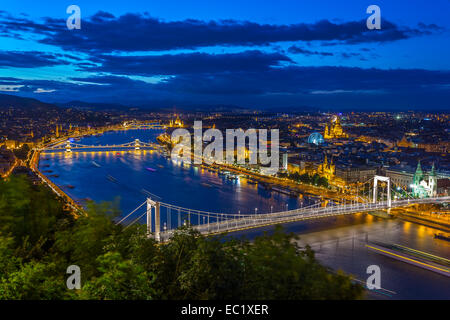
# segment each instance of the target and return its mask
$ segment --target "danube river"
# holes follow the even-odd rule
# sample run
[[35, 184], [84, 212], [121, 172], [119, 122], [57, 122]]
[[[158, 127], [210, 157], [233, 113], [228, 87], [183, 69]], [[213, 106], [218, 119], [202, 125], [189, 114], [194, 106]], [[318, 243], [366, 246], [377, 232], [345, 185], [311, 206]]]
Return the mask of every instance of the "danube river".
[[[364, 284], [369, 276], [366, 268], [371, 265], [379, 265], [381, 272], [381, 290], [372, 291], [368, 292], [368, 298], [377, 299], [443, 299], [450, 300], [450, 278], [379, 254], [369, 250], [366, 246], [367, 242], [376, 241], [398, 244], [446, 258], [450, 260], [450, 242], [433, 238], [438, 230], [399, 219], [383, 219], [370, 214], [360, 213], [349, 215], [324, 218], [313, 220], [295, 222], [284, 226], [286, 231], [294, 233], [299, 236], [299, 246], [310, 245], [315, 252], [318, 259], [325, 265], [335, 270], [342, 270], [352, 275]], [[244, 236], [250, 239], [264, 231], [270, 232], [270, 227], [258, 230], [247, 230]], [[240, 236], [244, 233], [236, 233], [232, 236]]]
[[[42, 154], [40, 158], [39, 169], [57, 185], [76, 201], [82, 204], [87, 200], [106, 201], [120, 200], [120, 208], [124, 214], [130, 212], [145, 200], [149, 196], [166, 203], [187, 208], [224, 213], [254, 213], [256, 208], [258, 213], [266, 213], [298, 208], [303, 205], [308, 205], [317, 200], [306, 197], [293, 197], [273, 191], [269, 191], [257, 184], [252, 184], [242, 177], [236, 180], [232, 180], [223, 175], [190, 165], [184, 165], [165, 157], [158, 152], [149, 150], [136, 151], [132, 149], [127, 151], [93, 152], [75, 152], [68, 154], [64, 152]], [[86, 145], [105, 145], [120, 144], [139, 139], [144, 142], [154, 142], [156, 137], [162, 131], [154, 130], [129, 130], [127, 131], [112, 131], [99, 136], [91, 136], [82, 138], [78, 143]]]
[[[255, 184], [251, 184], [245, 179], [231, 180], [222, 175], [192, 166], [182, 165], [171, 161], [155, 151], [137, 151], [131, 150], [119, 152], [99, 152], [47, 153], [41, 155], [39, 169], [76, 201], [82, 203], [89, 198], [95, 201], [111, 201], [120, 197], [120, 208], [125, 215], [144, 201], [149, 194], [156, 199], [175, 205], [195, 209], [215, 212], [242, 213], [253, 213], [257, 207], [259, 213], [292, 209], [309, 204], [318, 199], [304, 198], [294, 198], [273, 191], [269, 191]], [[382, 219], [366, 213], [291, 223], [284, 228], [300, 236], [299, 245], [311, 244], [319, 261], [335, 270], [341, 269], [351, 274], [364, 283], [369, 276], [366, 272], [368, 265], [378, 265], [381, 270], [381, 290], [369, 293], [369, 298], [382, 299], [450, 299], [450, 281], [448, 277], [426, 270], [374, 253], [366, 248], [366, 242], [375, 240], [399, 244], [450, 259], [450, 243], [433, 237], [437, 230], [398, 219]], [[82, 138], [78, 143], [89, 145], [121, 144], [137, 139], [146, 142], [153, 141], [160, 132], [153, 130], [110, 131], [98, 137], [94, 136]], [[265, 231], [271, 231], [273, 227], [234, 233], [233, 236], [244, 236], [251, 238]]]

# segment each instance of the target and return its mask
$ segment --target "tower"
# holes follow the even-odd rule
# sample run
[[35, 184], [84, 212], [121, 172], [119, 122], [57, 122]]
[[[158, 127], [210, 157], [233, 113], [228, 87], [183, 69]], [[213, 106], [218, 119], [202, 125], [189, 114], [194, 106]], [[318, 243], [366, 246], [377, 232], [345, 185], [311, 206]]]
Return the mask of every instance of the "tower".
[[334, 176], [335, 174], [335, 170], [334, 159], [335, 158], [331, 157], [330, 166], [329, 164], [331, 176]]
[[424, 174], [422, 170], [420, 160], [419, 160], [416, 171], [415, 172], [413, 178], [412, 190], [414, 196], [422, 198], [427, 196], [429, 193], [428, 189], [428, 185], [424, 178]]
[[415, 186], [419, 186], [420, 182], [423, 180], [424, 176], [421, 166], [420, 159], [419, 161], [416, 170], [416, 171], [413, 178], [413, 182]]
[[329, 128], [327, 123], [325, 127], [324, 135], [323, 135], [325, 139], [331, 138], [329, 136]]
[[288, 170], [288, 154], [286, 153], [284, 153], [282, 157], [282, 169], [286, 171]]
[[429, 174], [429, 179], [428, 183], [429, 189], [429, 196], [431, 197], [435, 197], [437, 194], [437, 176], [434, 163], [433, 163], [431, 171]]

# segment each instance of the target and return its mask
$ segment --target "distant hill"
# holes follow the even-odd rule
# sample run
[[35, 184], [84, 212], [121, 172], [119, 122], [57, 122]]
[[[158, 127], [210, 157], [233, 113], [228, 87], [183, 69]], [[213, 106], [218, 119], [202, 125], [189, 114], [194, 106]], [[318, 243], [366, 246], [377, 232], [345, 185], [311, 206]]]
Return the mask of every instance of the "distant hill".
[[0, 109], [6, 109], [10, 107], [17, 109], [32, 109], [36, 111], [42, 110], [49, 111], [56, 111], [60, 109], [58, 106], [40, 101], [36, 99], [30, 98], [26, 98], [13, 95], [4, 94], [0, 94]]
[[92, 111], [97, 110], [101, 111], [112, 110], [116, 111], [119, 110], [123, 111], [131, 108], [124, 105], [116, 103], [93, 103], [82, 101], [71, 101], [69, 102], [61, 103], [57, 103], [57, 105], [66, 108], [72, 108], [80, 110], [88, 110]]
[[79, 101], [79, 100], [67, 102], [46, 103], [33, 98], [27, 98], [14, 95], [4, 94], [0, 94], [0, 109], [8, 108], [12, 106], [17, 109], [31, 109], [51, 111], [55, 111], [63, 109], [74, 109], [82, 111], [128, 111], [132, 110], [151, 111], [176, 112], [194, 112], [198, 111], [221, 112], [241, 112], [248, 109], [233, 105], [210, 105], [206, 104], [202, 105], [198, 104], [189, 104], [181, 105], [174, 103], [171, 101], [162, 101], [137, 105], [129, 106], [117, 103], [106, 103]]
[[144, 112], [148, 111], [155, 112], [171, 112], [175, 113], [182, 112], [217, 112], [228, 113], [237, 112], [235, 113], [250, 112], [256, 110], [268, 112], [316, 112], [324, 109], [305, 106], [293, 106], [281, 108], [276, 107], [262, 108], [248, 108], [235, 105], [219, 104], [196, 104], [191, 102], [177, 103], [180, 101], [155, 101], [133, 105], [126, 105], [118, 103], [112, 103], [90, 102], [76, 100], [68, 102], [64, 102], [46, 103], [36, 99], [21, 97], [14, 95], [4, 94], [0, 94], [0, 109], [7, 108], [11, 106], [18, 108], [54, 111], [65, 109], [73, 109], [81, 111], [113, 111], [122, 112], [133, 111]]

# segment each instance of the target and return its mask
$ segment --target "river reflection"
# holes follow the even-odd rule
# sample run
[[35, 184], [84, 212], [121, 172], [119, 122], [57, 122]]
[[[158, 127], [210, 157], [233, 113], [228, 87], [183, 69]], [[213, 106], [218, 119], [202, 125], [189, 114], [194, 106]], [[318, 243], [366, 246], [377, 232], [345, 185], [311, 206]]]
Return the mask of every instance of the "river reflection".
[[[342, 270], [353, 275], [364, 284], [369, 275], [366, 273], [368, 265], [378, 265], [381, 270], [381, 286], [384, 290], [376, 291], [367, 291], [367, 299], [450, 299], [450, 279], [445, 276], [384, 256], [369, 250], [365, 245], [371, 241], [378, 241], [398, 244], [429, 253], [445, 258], [450, 259], [450, 242], [433, 238], [438, 230], [399, 219], [384, 219], [363, 213], [317, 219], [297, 222], [284, 225], [285, 231], [297, 234], [300, 238], [297, 242], [302, 246], [309, 244], [315, 252], [317, 258], [325, 265], [335, 270]], [[239, 237], [244, 236], [250, 239], [265, 232], [272, 232], [273, 226], [259, 229], [248, 230], [231, 234], [228, 236]]]

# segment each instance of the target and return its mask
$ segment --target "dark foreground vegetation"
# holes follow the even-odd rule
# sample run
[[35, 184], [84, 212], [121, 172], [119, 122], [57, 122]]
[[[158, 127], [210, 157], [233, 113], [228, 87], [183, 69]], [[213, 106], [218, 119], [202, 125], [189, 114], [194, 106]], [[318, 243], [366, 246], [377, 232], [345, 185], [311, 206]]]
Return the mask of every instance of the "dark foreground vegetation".
[[[32, 185], [25, 177], [12, 177], [7, 181], [0, 182], [0, 299], [356, 299], [362, 297], [363, 287], [352, 282], [348, 276], [340, 273], [334, 274], [319, 264], [310, 248], [300, 248], [295, 245], [294, 237], [277, 228], [273, 235], [264, 235], [252, 241], [202, 237], [189, 228], [180, 229], [170, 243], [158, 246], [153, 239], [146, 238], [144, 226], [124, 228], [113, 223], [110, 217], [118, 214], [117, 206], [109, 203], [89, 204], [87, 215], [74, 219], [64, 208], [64, 203], [45, 187]], [[78, 265], [81, 269], [82, 289], [69, 291], [66, 286], [67, 277], [66, 270], [69, 265]]]

